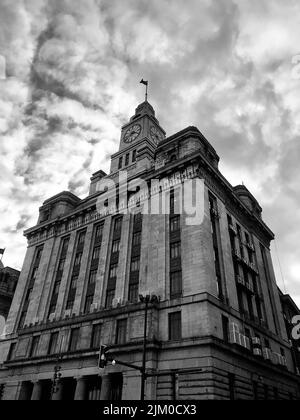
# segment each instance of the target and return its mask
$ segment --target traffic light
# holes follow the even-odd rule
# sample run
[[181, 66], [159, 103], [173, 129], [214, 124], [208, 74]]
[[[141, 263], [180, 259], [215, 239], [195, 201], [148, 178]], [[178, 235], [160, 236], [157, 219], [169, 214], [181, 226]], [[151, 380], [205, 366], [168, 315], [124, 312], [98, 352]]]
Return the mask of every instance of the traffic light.
[[106, 354], [109, 349], [107, 346], [101, 344], [99, 354], [99, 359], [98, 366], [100, 369], [104, 369], [106, 367], [108, 360], [107, 361], [107, 356]]

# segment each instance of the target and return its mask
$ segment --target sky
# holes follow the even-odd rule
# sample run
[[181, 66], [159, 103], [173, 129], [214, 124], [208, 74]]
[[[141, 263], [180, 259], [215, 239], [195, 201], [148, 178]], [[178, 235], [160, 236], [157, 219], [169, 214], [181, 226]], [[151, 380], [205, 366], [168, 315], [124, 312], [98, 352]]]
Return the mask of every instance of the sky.
[[99, 169], [109, 171], [110, 155], [118, 150], [120, 128], [134, 113], [136, 106], [143, 101], [144, 89], [139, 82], [142, 77], [150, 82], [149, 99], [163, 128], [171, 135], [190, 125], [196, 125], [216, 149], [221, 158], [220, 170], [233, 185], [244, 183], [263, 206], [263, 218], [276, 235], [276, 244], [272, 248], [278, 284], [300, 304], [300, 164], [300, 44], [300, 2], [296, 0], [134, 0], [0, 0], [0, 248], [6, 248], [3, 263], [20, 269], [26, 252], [26, 241], [22, 231], [36, 224], [39, 208], [46, 199], [66, 189], [83, 198], [87, 196], [90, 176]]

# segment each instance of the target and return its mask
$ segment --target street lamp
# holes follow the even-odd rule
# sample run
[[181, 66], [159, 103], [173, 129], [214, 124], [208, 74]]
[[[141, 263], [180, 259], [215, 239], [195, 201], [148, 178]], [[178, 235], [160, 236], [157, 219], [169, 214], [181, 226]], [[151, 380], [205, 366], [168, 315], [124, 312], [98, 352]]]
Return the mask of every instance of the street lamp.
[[159, 302], [159, 298], [155, 295], [150, 295], [148, 292], [145, 296], [141, 295], [139, 297], [140, 301], [145, 304], [145, 310], [144, 327], [144, 331], [143, 352], [143, 359], [142, 363], [141, 380], [141, 401], [144, 401], [145, 397], [145, 383], [147, 375], [146, 374], [146, 362], [147, 340], [147, 332], [148, 312], [149, 304], [155, 304]]

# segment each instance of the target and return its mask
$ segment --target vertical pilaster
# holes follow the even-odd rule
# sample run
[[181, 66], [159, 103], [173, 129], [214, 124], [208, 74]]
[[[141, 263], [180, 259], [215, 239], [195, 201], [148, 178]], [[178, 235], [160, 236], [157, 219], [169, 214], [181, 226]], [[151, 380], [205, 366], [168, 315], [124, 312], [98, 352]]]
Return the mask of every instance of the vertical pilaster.
[[32, 393], [31, 400], [41, 400], [42, 396], [42, 392], [43, 388], [42, 383], [41, 381], [38, 381], [34, 383], [33, 391]]
[[87, 394], [87, 378], [83, 377], [79, 377], [81, 378], [77, 378], [77, 382], [75, 394], [74, 400], [82, 400], [80, 401], [86, 400]]

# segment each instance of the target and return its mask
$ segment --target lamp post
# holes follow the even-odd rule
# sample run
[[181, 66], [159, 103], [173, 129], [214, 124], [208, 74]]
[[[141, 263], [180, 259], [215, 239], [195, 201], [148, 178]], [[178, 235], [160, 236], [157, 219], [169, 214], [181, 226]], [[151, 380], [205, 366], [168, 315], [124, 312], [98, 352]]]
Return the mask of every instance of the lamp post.
[[145, 383], [147, 375], [146, 374], [146, 364], [147, 342], [147, 334], [148, 314], [149, 304], [154, 304], [159, 302], [159, 298], [155, 295], [146, 294], [145, 296], [141, 295], [139, 297], [141, 302], [146, 304], [145, 305], [144, 330], [143, 349], [142, 369], [141, 372], [141, 401], [145, 401]]

